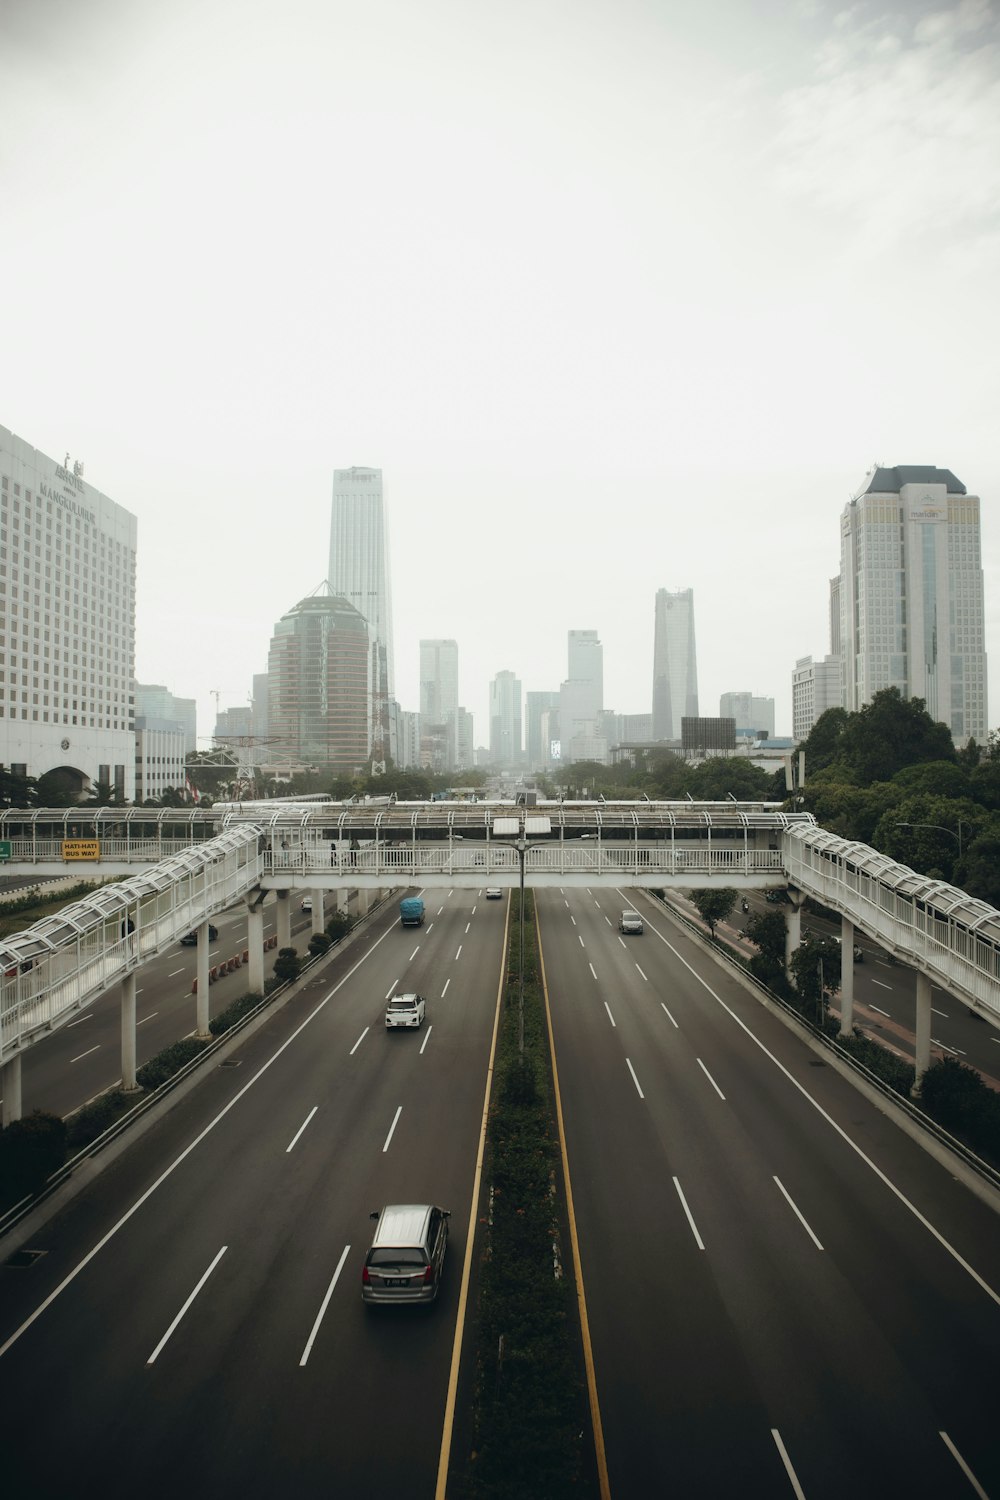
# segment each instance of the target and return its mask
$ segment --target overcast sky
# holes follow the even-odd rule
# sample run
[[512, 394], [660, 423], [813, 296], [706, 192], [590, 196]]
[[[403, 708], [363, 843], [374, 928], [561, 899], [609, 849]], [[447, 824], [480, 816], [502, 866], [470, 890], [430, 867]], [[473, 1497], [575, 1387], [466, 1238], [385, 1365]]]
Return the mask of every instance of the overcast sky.
[[82, 459], [87, 480], [139, 517], [136, 677], [198, 699], [200, 735], [214, 728], [214, 689], [225, 707], [245, 704], [277, 619], [325, 578], [333, 468], [380, 466], [389, 500], [397, 698], [416, 710], [420, 637], [458, 640], [461, 698], [486, 744], [488, 679], [513, 669], [527, 690], [556, 688], [567, 673], [566, 631], [595, 627], [604, 643], [606, 708], [650, 712], [655, 590], [694, 588], [701, 713], [715, 714], [725, 690], [775, 696], [778, 732], [790, 733], [793, 661], [828, 651], [828, 579], [839, 570], [839, 514], [874, 462], [947, 466], [982, 500], [991, 724], [1000, 723], [1000, 253], [1000, 12], [991, 1], [837, 5], [818, 0], [14, 0], [0, 0], [0, 422], [49, 455]]

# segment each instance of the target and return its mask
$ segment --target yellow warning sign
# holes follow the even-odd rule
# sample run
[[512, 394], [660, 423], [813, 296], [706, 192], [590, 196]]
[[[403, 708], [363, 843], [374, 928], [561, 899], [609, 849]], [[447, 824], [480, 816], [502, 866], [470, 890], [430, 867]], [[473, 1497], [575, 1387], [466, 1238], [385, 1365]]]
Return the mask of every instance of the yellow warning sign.
[[79, 860], [98, 860], [100, 856], [100, 844], [98, 840], [62, 840], [62, 857], [64, 861]]

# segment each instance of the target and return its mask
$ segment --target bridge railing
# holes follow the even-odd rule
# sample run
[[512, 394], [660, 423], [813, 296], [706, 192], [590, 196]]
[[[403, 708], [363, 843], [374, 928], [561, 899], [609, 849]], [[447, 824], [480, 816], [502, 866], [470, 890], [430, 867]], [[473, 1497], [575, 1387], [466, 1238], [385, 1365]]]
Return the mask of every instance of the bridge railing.
[[[525, 854], [525, 875], [596, 873], [686, 875], [701, 873], [708, 877], [773, 874], [779, 877], [783, 872], [781, 850], [702, 843], [641, 842], [603, 843], [597, 840], [576, 840], [529, 846]], [[413, 843], [403, 846], [379, 845], [357, 850], [319, 843], [292, 849], [264, 848], [263, 872], [265, 876], [287, 874], [298, 884], [310, 876], [364, 876], [413, 881], [430, 874], [486, 877], [520, 872], [517, 849], [498, 843], [480, 844]]]

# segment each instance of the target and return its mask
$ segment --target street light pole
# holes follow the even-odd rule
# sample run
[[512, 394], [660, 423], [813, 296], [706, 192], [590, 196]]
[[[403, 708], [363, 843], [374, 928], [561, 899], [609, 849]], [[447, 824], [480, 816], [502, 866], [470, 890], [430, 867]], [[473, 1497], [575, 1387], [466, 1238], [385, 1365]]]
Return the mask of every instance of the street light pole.
[[962, 856], [962, 820], [958, 818], [958, 832], [945, 826], [921, 822], [898, 822], [893, 826], [901, 828], [918, 828], [931, 829], [944, 832], [957, 840], [959, 860]]
[[524, 1046], [524, 902], [526, 841], [522, 830], [515, 844], [519, 857], [520, 899], [519, 922], [520, 947], [519, 964], [519, 1033], [518, 1038], [519, 1056], [523, 1058]]

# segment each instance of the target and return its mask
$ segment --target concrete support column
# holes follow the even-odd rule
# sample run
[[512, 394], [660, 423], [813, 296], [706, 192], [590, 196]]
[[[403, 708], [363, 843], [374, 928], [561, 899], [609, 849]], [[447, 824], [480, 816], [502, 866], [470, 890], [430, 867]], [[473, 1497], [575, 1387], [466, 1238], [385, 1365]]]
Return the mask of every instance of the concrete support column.
[[136, 1073], [136, 971], [133, 969], [124, 976], [121, 982], [121, 1052], [122, 1086], [127, 1091], [133, 1091], [137, 1088]]
[[290, 892], [286, 890], [280, 890], [276, 892], [277, 900], [277, 945], [279, 949], [291, 946], [291, 905]]
[[784, 908], [785, 924], [785, 964], [786, 974], [790, 983], [794, 984], [791, 968], [791, 960], [801, 941], [801, 913], [800, 906], [794, 902]]
[[248, 915], [249, 990], [252, 993], [264, 995], [264, 923], [262, 905], [257, 904], [249, 908]]
[[210, 1011], [209, 996], [210, 943], [209, 924], [206, 920], [198, 928], [196, 951], [197, 994], [196, 1013], [196, 1032], [199, 1037], [206, 1037], [210, 1035], [209, 1028]]
[[929, 976], [917, 971], [916, 978], [915, 1063], [915, 1080], [911, 1090], [911, 1097], [919, 1098], [923, 1076], [930, 1064], [931, 998], [931, 982]]
[[0, 1114], [0, 1122], [4, 1127], [21, 1118], [22, 1100], [21, 1077], [21, 1054], [17, 1054], [8, 1060], [0, 1071], [0, 1080], [2, 1080], [2, 1114]]
[[339, 887], [335, 893], [336, 907], [338, 914], [346, 917], [349, 913], [349, 893], [347, 887]]
[[850, 1035], [853, 1029], [854, 979], [854, 924], [844, 915], [841, 924], [841, 1009], [840, 1036]]
[[324, 903], [325, 891], [316, 889], [312, 894], [311, 933], [323, 933], [325, 925], [325, 912]]
[[367, 913], [369, 909], [371, 893], [366, 889], [359, 888], [357, 895], [358, 897], [358, 914], [359, 918], [364, 917]]

